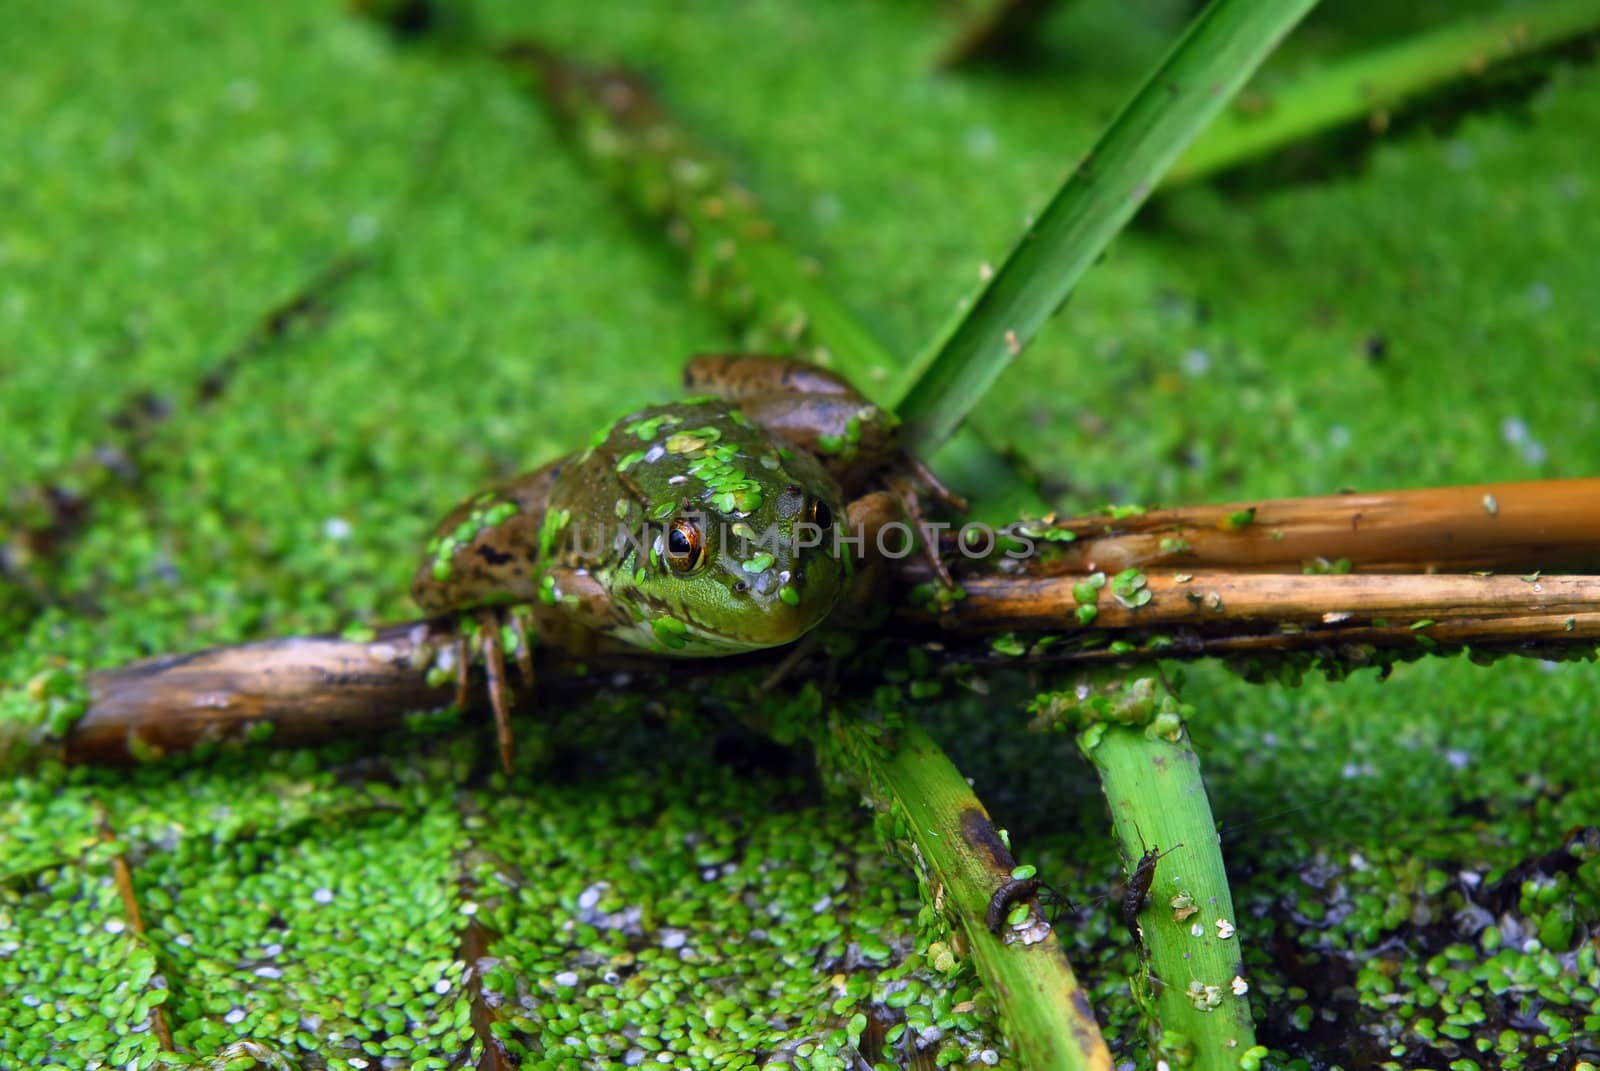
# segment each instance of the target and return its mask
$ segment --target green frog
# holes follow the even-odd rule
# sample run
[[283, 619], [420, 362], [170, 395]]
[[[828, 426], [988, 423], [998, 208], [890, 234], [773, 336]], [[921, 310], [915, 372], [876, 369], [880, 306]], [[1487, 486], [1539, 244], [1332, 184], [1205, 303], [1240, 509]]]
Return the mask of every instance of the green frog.
[[[511, 738], [502, 623], [507, 619], [523, 681], [533, 683], [530, 636], [579, 657], [617, 642], [671, 656], [727, 655], [787, 644], [807, 634], [849, 596], [874, 582], [876, 534], [891, 520], [921, 520], [918, 493], [926, 488], [957, 507], [958, 501], [897, 448], [897, 420], [831, 372], [787, 358], [734, 355], [695, 358], [683, 376], [692, 398], [633, 411], [602, 430], [587, 449], [534, 470], [460, 504], [438, 525], [411, 586], [414, 599], [427, 614], [475, 613], [503, 763], [510, 768]], [[458, 701], [465, 700], [467, 651], [464, 632], [457, 645]]]

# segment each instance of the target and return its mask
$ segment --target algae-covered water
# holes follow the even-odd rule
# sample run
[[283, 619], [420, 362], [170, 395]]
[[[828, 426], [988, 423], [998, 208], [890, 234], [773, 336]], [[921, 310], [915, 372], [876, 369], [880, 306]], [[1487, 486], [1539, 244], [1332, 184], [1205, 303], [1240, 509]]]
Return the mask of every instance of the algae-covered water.
[[[104, 4], [23, 0], [0, 43], [0, 506], [8, 550], [0, 580], [0, 726], [70, 707], [83, 671], [151, 654], [414, 616], [405, 591], [428, 528], [463, 494], [572, 449], [626, 408], [672, 395], [685, 356], [738, 346], [734, 331], [690, 295], [670, 245], [620, 210], [520, 85], [467, 50], [407, 45], [332, 2]], [[806, 758], [727, 731], [686, 697], [636, 697], [636, 729], [579, 741], [505, 779], [484, 726], [105, 772], [35, 764], [0, 783], [0, 1068], [154, 1067], [159, 1006], [182, 1064], [314, 1068], [463, 1067], [475, 999], [499, 1010], [498, 1034], [527, 1067], [840, 1067], [888, 1022], [887, 1066], [919, 1047], [946, 1066], [1011, 1065], [1003, 1032], [972, 977], [942, 978], [916, 952], [916, 881], [878, 849], [866, 810], [820, 788]], [[1600, 472], [1600, 156], [1600, 73], [1563, 58], [1532, 91], [1491, 95], [1463, 116], [1332, 146], [1309, 167], [1165, 194], [1113, 247], [1060, 316], [976, 410], [976, 426], [1025, 457], [1064, 510], [1578, 475]], [[1535, 873], [1485, 906], [1473, 894], [1600, 817], [1594, 664], [1446, 660], [1299, 687], [1247, 685], [1214, 666], [1189, 670], [1192, 728], [1219, 816], [1262, 1041], [1309, 1066], [1544, 1067], [1600, 1050], [1600, 868]], [[1184, 25], [1187, 4], [1061, 4], [1025, 65], [932, 75], [956, 16], [937, 6], [761, 3], [477, 6], [475, 34], [520, 35], [642, 69], [681, 122], [730, 159], [785, 234], [889, 350], [908, 359], [936, 332]], [[1120, 1060], [1147, 1061], [1126, 989], [1136, 956], [1114, 915], [1118, 863], [1092, 776], [1067, 739], [1024, 735], [1027, 682], [997, 676], [988, 694], [933, 706], [928, 720], [1024, 857], [1075, 898], [1061, 931]], [[1268, 68], [1267, 83], [1461, 11], [1430, 3], [1403, 15], [1329, 4]], [[134, 932], [115, 882], [114, 857], [128, 861], [146, 932]], [[314, 307], [274, 334], [261, 323], [308, 286]], [[66, 511], [71, 534], [34, 544], [17, 537]]]

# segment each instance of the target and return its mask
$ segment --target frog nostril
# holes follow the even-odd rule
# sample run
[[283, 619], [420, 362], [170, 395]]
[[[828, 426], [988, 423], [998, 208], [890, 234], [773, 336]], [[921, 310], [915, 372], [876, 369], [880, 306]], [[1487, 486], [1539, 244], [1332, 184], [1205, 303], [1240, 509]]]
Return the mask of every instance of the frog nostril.
[[737, 581], [733, 586], [733, 591], [737, 593], [746, 593], [749, 589], [749, 583], [742, 579]]

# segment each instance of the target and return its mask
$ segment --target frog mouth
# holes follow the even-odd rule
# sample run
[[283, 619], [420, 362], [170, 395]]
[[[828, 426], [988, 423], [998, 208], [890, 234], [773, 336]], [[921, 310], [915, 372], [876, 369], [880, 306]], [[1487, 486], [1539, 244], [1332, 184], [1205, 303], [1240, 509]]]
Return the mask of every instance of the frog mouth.
[[756, 627], [743, 629], [733, 628], [709, 621], [688, 606], [673, 607], [672, 613], [684, 624], [686, 645], [677, 652], [684, 654], [733, 654], [781, 646], [798, 640], [827, 617], [833, 608], [834, 600], [819, 600], [802, 595], [792, 604], [775, 596], [764, 611], [746, 623]]
[[684, 615], [689, 639], [722, 653], [732, 654], [781, 646], [798, 640], [823, 620], [832, 609], [831, 605], [806, 609], [803, 605], [792, 608], [784, 605], [785, 614], [767, 614], [764, 622], [770, 627], [755, 631], [731, 631], [713, 626], [691, 615]]
[[745, 572], [740, 561], [720, 577], [702, 577], [697, 587], [668, 585], [656, 590], [624, 590], [615, 601], [615, 625], [609, 630], [615, 638], [670, 656], [723, 656], [779, 647], [798, 640], [831, 614], [842, 590], [825, 569], [803, 573], [784, 562], [784, 567]]

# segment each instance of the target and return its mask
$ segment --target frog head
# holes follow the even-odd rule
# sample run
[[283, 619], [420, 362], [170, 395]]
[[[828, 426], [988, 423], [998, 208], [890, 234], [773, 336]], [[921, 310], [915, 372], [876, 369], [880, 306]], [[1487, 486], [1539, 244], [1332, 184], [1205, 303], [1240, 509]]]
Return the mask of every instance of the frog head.
[[[636, 492], [618, 500], [617, 512], [633, 542], [604, 580], [614, 603], [632, 621], [633, 629], [619, 638], [673, 655], [730, 654], [784, 644], [799, 638], [831, 612], [847, 580], [849, 546], [838, 539], [844, 515], [839, 487], [813, 455], [786, 447], [741, 417], [737, 409], [718, 404], [656, 410], [653, 441], [632, 464], [617, 466], [624, 484]], [[642, 503], [636, 517], [629, 502]]]

